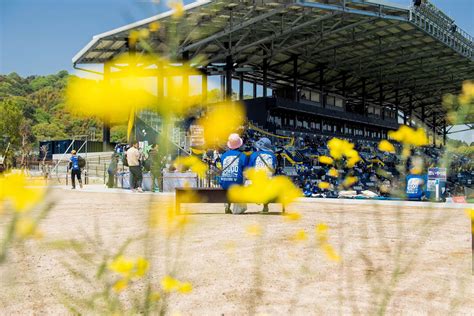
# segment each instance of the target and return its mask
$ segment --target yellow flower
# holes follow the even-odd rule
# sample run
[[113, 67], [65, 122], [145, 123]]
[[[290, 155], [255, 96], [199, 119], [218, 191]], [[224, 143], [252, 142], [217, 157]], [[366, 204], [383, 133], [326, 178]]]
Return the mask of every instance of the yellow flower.
[[338, 262], [341, 260], [340, 256], [339, 256], [331, 245], [327, 243], [326, 243], [322, 245], [321, 244], [321, 248], [326, 255], [328, 259]]
[[348, 187], [350, 187], [355, 184], [358, 180], [358, 178], [354, 176], [348, 176], [344, 179], [343, 184], [343, 186], [347, 188]]
[[261, 169], [250, 168], [245, 173], [246, 177], [251, 181], [251, 184], [247, 186], [243, 186], [235, 185], [230, 187], [228, 191], [228, 199], [233, 203], [259, 203], [263, 204], [271, 202], [281, 203], [285, 205], [289, 204], [302, 195], [301, 192], [287, 176], [281, 176], [269, 177], [266, 171]]
[[186, 294], [191, 292], [193, 288], [191, 283], [187, 282], [181, 282], [178, 288], [178, 292], [183, 293], [181, 294]]
[[28, 217], [20, 217], [22, 218], [18, 219], [15, 225], [15, 232], [18, 237], [22, 239], [34, 237], [35, 238], [40, 238], [42, 237], [42, 233], [37, 229], [37, 224], [32, 218]]
[[192, 291], [192, 284], [188, 282], [182, 282], [168, 275], [166, 275], [161, 281], [161, 285], [163, 289], [163, 291], [168, 292], [178, 291], [179, 293], [186, 294]]
[[208, 167], [205, 163], [195, 156], [188, 156], [186, 157], [179, 157], [174, 161], [174, 165], [175, 165], [177, 169], [183, 168], [184, 169], [191, 169], [191, 171], [195, 172], [200, 178], [204, 178], [208, 169]]
[[315, 229], [316, 235], [317, 241], [318, 239], [318, 244], [321, 249], [325, 254], [328, 259], [334, 261], [340, 261], [341, 259], [332, 246], [332, 245], [329, 244], [328, 239], [328, 227], [325, 223], [320, 223], [319, 225], [318, 223]]
[[337, 178], [339, 175], [338, 171], [334, 168], [332, 168], [328, 171], [328, 175], [332, 177]]
[[262, 232], [262, 230], [261, 226], [257, 224], [255, 224], [247, 226], [246, 231], [249, 235], [254, 236], [261, 236]]
[[319, 158], [319, 162], [325, 164], [333, 164], [334, 160], [330, 157], [326, 156], [320, 156]]
[[113, 286], [113, 290], [116, 292], [120, 292], [124, 290], [128, 285], [128, 279], [124, 278], [125, 279], [121, 279], [115, 282]]
[[131, 260], [127, 259], [123, 256], [121, 255], [116, 258], [108, 265], [108, 269], [121, 275], [124, 277], [129, 277], [131, 274], [134, 267], [134, 262]]
[[409, 127], [403, 124], [397, 131], [389, 131], [388, 136], [396, 141], [397, 141], [406, 145], [423, 146], [428, 144], [428, 139], [424, 130], [425, 129], [419, 128], [416, 130]]
[[169, 1], [168, 3], [168, 7], [175, 11], [173, 13], [173, 18], [177, 19], [182, 17], [184, 13], [184, 7], [182, 1], [176, 0], [172, 1]]
[[141, 257], [140, 257], [136, 260], [135, 267], [136, 272], [135, 270], [134, 276], [138, 277], [142, 277], [145, 275], [149, 268], [149, 263], [145, 258]]
[[168, 275], [166, 275], [161, 281], [161, 285], [164, 291], [167, 292], [171, 292], [177, 290], [180, 284], [181, 283], [177, 280]]
[[472, 209], [465, 209], [465, 212], [469, 219], [470, 218], [472, 220], [474, 220], [474, 208], [470, 208]]
[[291, 239], [294, 241], [298, 242], [299, 241], [304, 241], [308, 239], [308, 238], [307, 234], [305, 230], [299, 230], [293, 235]]
[[159, 30], [160, 28], [160, 23], [155, 21], [155, 22], [150, 23], [149, 28], [149, 29], [151, 32], [155, 32]]
[[225, 145], [229, 135], [234, 132], [243, 124], [245, 117], [245, 110], [241, 104], [237, 103], [228, 103], [224, 102], [214, 105], [208, 109], [208, 113], [199, 120], [197, 124], [202, 126], [204, 135], [205, 145], [208, 148]]
[[355, 164], [361, 160], [358, 153], [354, 148], [354, 144], [351, 143], [346, 140], [336, 138], [332, 138], [328, 143], [328, 147], [330, 151], [331, 156], [335, 159], [339, 160], [344, 157], [348, 158], [346, 163], [347, 167], [352, 168]]
[[[190, 223], [189, 217], [185, 214], [177, 214], [175, 208], [171, 205], [167, 207], [163, 207], [163, 205], [159, 203], [152, 205], [150, 212], [149, 223], [152, 228], [158, 228], [164, 233], [169, 235], [174, 233], [178, 231], [183, 228]], [[191, 203], [196, 200], [197, 202], [197, 197], [195, 193], [191, 191], [188, 192], [182, 198], [182, 200], [186, 200], [187, 203]]]
[[390, 142], [386, 140], [381, 140], [378, 146], [378, 150], [391, 153], [395, 153], [395, 147]]
[[22, 173], [17, 172], [13, 172], [5, 175], [6, 176], [0, 178], [0, 203], [4, 201], [9, 201], [17, 212], [24, 212], [40, 202], [44, 196], [45, 191], [43, 187], [38, 187]]
[[330, 183], [322, 181], [318, 183], [318, 187], [321, 189], [328, 189], [330, 187]]
[[301, 215], [300, 213], [292, 212], [290, 213], [285, 213], [284, 215], [284, 219], [288, 221], [296, 221], [301, 219]]
[[466, 81], [468, 82], [464, 82], [463, 85], [462, 93], [459, 97], [458, 99], [460, 104], [465, 105], [467, 105], [474, 101], [474, 82]]

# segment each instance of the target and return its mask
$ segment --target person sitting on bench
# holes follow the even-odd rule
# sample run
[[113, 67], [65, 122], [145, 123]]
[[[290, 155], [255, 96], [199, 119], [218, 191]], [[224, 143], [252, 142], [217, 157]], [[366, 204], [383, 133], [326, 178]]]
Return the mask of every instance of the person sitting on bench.
[[[239, 135], [235, 133], [229, 135], [227, 144], [228, 150], [221, 156], [222, 166], [222, 170], [220, 180], [221, 187], [226, 190], [233, 185], [243, 185], [244, 181], [243, 171], [247, 164], [247, 157], [239, 148], [243, 145], [243, 141]], [[231, 205], [229, 202], [226, 206], [225, 213], [241, 214], [247, 210], [246, 204], [235, 204], [231, 212]]]
[[[272, 177], [275, 173], [277, 165], [277, 160], [272, 147], [271, 140], [265, 137], [258, 139], [254, 144], [256, 151], [250, 155], [249, 164], [248, 164], [250, 168], [260, 169], [266, 171], [269, 177]], [[268, 204], [264, 204], [262, 212], [268, 212]]]

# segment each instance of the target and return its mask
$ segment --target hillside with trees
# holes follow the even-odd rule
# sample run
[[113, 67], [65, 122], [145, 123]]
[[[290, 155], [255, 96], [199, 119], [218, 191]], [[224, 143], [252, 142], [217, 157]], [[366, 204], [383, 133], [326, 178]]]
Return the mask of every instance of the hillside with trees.
[[[68, 139], [78, 135], [91, 135], [97, 140], [101, 139], [102, 125], [96, 118], [83, 118], [74, 116], [67, 111], [64, 100], [64, 93], [69, 75], [67, 71], [61, 71], [56, 74], [44, 76], [31, 76], [24, 78], [15, 73], [0, 76], [0, 151], [4, 150], [6, 143], [10, 141], [12, 149], [28, 157], [36, 148], [39, 141], [46, 140]], [[117, 126], [112, 129], [112, 141], [125, 141], [126, 126]]]

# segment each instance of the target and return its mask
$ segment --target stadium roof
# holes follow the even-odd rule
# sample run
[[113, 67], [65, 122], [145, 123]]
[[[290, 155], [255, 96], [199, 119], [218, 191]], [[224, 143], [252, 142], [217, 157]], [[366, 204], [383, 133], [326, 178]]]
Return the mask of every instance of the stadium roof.
[[[474, 39], [455, 25], [455, 22], [429, 3], [416, 7], [407, 7], [378, 0], [325, 0], [313, 1], [291, 0], [268, 0], [216, 1], [202, 0], [185, 6], [185, 19], [177, 30], [180, 39], [178, 55], [187, 52], [191, 58], [198, 55], [206, 57], [206, 66], [211, 68], [225, 62], [227, 56], [232, 55], [234, 63], [254, 70], [244, 74], [244, 79], [262, 83], [262, 63], [265, 58], [268, 62], [268, 85], [273, 88], [291, 85], [294, 81], [294, 65], [296, 55], [298, 86], [317, 89], [323, 84], [325, 91], [343, 94], [350, 98], [360, 98], [364, 94], [367, 101], [392, 105], [397, 103], [400, 109], [426, 121], [428, 125], [432, 125], [434, 117], [439, 127], [445, 118], [445, 111], [441, 105], [442, 96], [447, 93], [459, 93], [463, 80], [474, 79]], [[166, 42], [167, 28], [176, 23], [172, 16], [173, 11], [169, 11], [95, 36], [72, 60], [74, 64], [105, 63], [128, 50], [128, 38], [130, 31], [148, 27], [152, 23], [159, 20], [161, 27], [150, 42], [154, 51], [167, 54], [168, 48]], [[144, 51], [143, 47], [138, 46], [137, 51]]]

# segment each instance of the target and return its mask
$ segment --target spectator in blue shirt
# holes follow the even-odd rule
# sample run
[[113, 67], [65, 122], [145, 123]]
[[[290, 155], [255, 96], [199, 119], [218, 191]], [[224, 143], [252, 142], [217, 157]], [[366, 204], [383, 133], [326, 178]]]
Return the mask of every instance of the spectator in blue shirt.
[[[265, 170], [268, 176], [270, 177], [274, 175], [277, 167], [277, 160], [275, 155], [273, 151], [272, 145], [270, 139], [263, 137], [258, 140], [254, 145], [257, 150], [251, 154], [249, 161], [249, 167], [254, 168], [260, 170]], [[268, 212], [268, 204], [264, 204], [262, 212]]]
[[[243, 141], [238, 134], [233, 133], [229, 135], [227, 146], [229, 149], [221, 156], [222, 170], [220, 180], [220, 184], [222, 188], [227, 190], [231, 185], [244, 185], [244, 180], [243, 173], [244, 169], [247, 165], [247, 157], [239, 148], [243, 145]], [[230, 210], [230, 203], [226, 205], [225, 213], [227, 214], [231, 213], [238, 214], [245, 212], [246, 208], [245, 204], [235, 204], [233, 211]]]
[[71, 171], [72, 190], [76, 188], [75, 183], [75, 178], [77, 177], [79, 183], [81, 188], [83, 187], [81, 177], [81, 169], [79, 161], [79, 156], [77, 156], [76, 151], [72, 149], [71, 153], [71, 157], [69, 162], [69, 166], [68, 166]]

